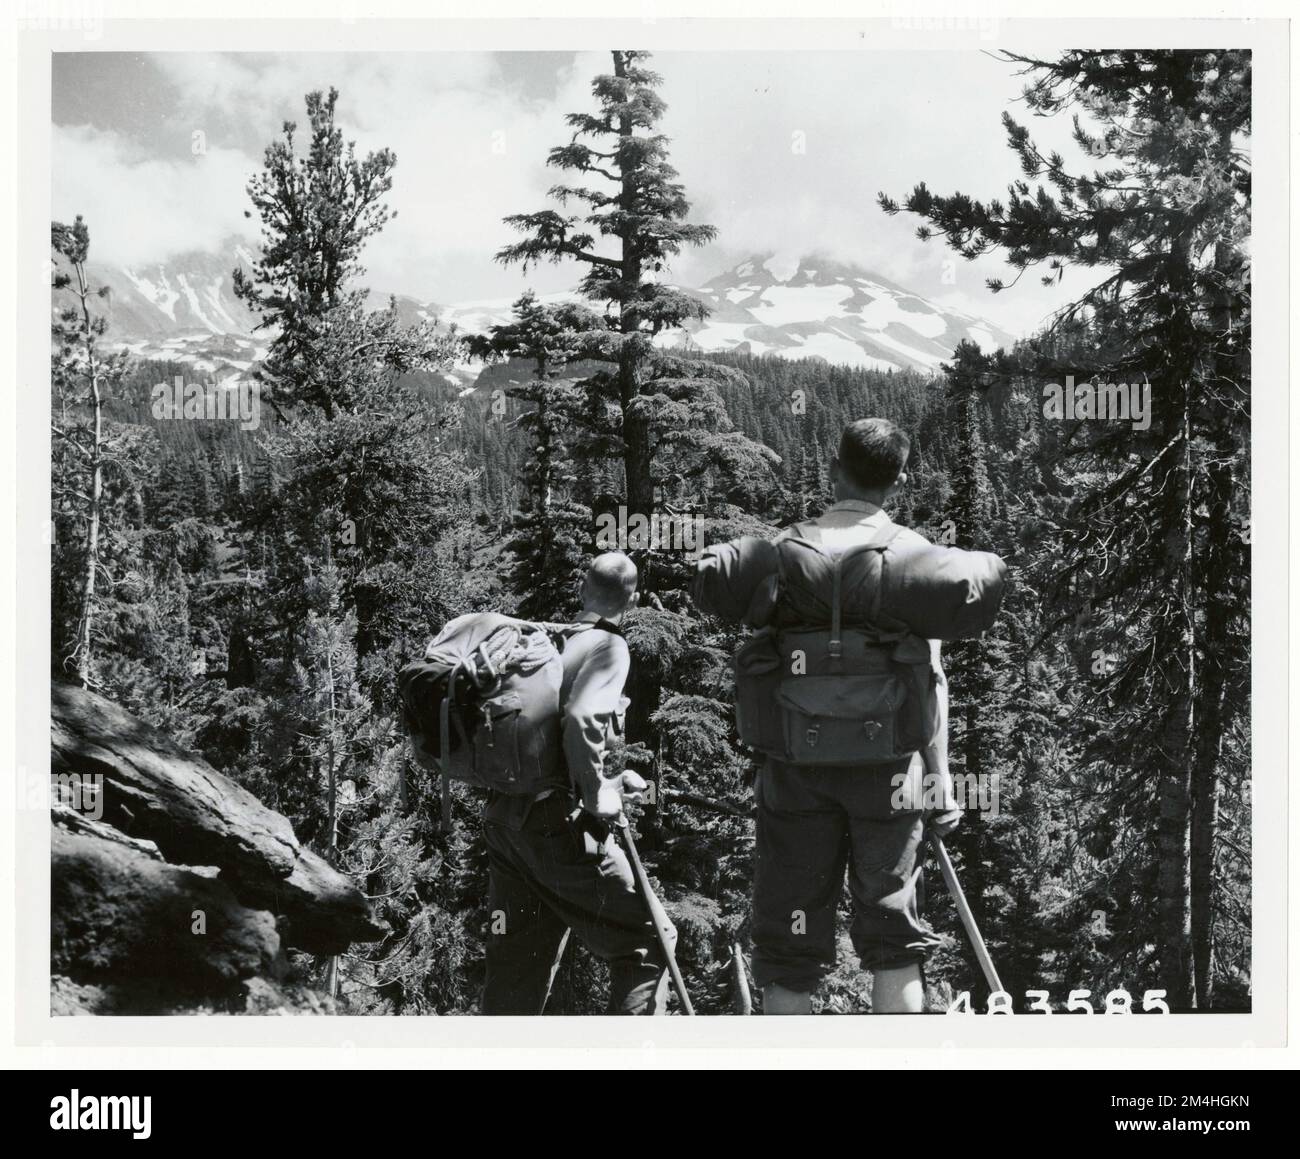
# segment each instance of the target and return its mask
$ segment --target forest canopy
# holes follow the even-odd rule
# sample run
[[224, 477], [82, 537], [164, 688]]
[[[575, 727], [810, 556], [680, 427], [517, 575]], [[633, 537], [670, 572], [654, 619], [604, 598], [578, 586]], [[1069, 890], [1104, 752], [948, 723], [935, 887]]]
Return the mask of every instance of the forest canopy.
[[[1042, 329], [1008, 350], [960, 344], [939, 375], [667, 348], [659, 338], [707, 309], [664, 277], [684, 249], [711, 244], [719, 230], [697, 220], [659, 125], [667, 97], [646, 53], [619, 50], [537, 163], [558, 174], [545, 206], [520, 206], [501, 263], [571, 268], [578, 302], [553, 306], [525, 293], [509, 321], [470, 339], [369, 304], [359, 261], [376, 233], [416, 227], [387, 213], [397, 158], [385, 148], [360, 157], [345, 137], [346, 93], [307, 93], [304, 133], [287, 124], [248, 183], [248, 210], [262, 226], [261, 260], [235, 286], [264, 324], [269, 353], [252, 374], [265, 404], [257, 431], [219, 420], [159, 421], [150, 392], [190, 367], [134, 360], [114, 348], [85, 269], [102, 221], [54, 223], [52, 677], [91, 687], [173, 735], [290, 820], [298, 836], [357, 883], [391, 932], [334, 960], [298, 955], [294, 967], [355, 1014], [473, 1013], [482, 982], [486, 872], [474, 790], [456, 787], [452, 827], [439, 826], [436, 785], [409, 759], [394, 676], [452, 616], [483, 609], [551, 621], [569, 617], [600, 530], [636, 514], [698, 519], [705, 542], [780, 531], [832, 502], [828, 465], [845, 422], [872, 415], [892, 419], [912, 437], [909, 483], [889, 515], [936, 542], [998, 553], [1015, 580], [998, 620], [982, 638], [947, 648], [953, 773], [967, 806], [950, 846], [977, 919], [1019, 1010], [1028, 991], [1165, 991], [1173, 1009], [1246, 1009], [1250, 1001], [1250, 53], [1146, 50], [1002, 57], [1023, 75], [1028, 112], [1075, 114], [1075, 156], [1039, 152], [1029, 128], [1008, 112], [1002, 130], [1022, 176], [998, 199], [916, 186], [863, 211], [915, 216], [919, 239], [967, 258], [1000, 253], [1014, 275], [988, 288], [1010, 294], [1022, 273], [1066, 284], [1076, 268], [1106, 274]], [[698, 613], [687, 598], [694, 553], [671, 541], [630, 545], [645, 595], [623, 626], [633, 660], [624, 760], [656, 787], [634, 820], [641, 852], [679, 932], [678, 954], [700, 1013], [737, 1009], [736, 948], [748, 946], [754, 757], [736, 737], [730, 657], [744, 634]], [[947, 939], [926, 973], [931, 1009], [946, 1009], [961, 990], [982, 1010], [989, 994], [948, 896], [933, 888], [928, 916]], [[1150, 407], [1143, 423], [1045, 405], [1045, 387], [1141, 384]], [[599, 1012], [605, 967], [571, 946], [548, 1011]], [[818, 1009], [858, 1013], [871, 999], [846, 937]], [[441, 373], [466, 356], [483, 365], [475, 390], [460, 392]]]

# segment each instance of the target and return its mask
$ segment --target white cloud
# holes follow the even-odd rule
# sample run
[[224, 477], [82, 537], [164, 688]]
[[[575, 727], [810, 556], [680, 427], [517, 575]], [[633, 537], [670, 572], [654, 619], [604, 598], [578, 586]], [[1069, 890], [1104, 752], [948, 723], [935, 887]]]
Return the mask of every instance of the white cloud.
[[[334, 84], [340, 91], [339, 121], [361, 151], [388, 146], [398, 155], [390, 204], [399, 215], [363, 254], [371, 286], [444, 302], [513, 296], [526, 282], [517, 269], [503, 270], [491, 257], [514, 237], [501, 217], [544, 207], [546, 189], [564, 176], [544, 164], [549, 148], [568, 139], [565, 113], [591, 108], [590, 79], [609, 64], [604, 54], [581, 54], [544, 100], [526, 93], [487, 53], [400, 54], [164, 55], [152, 58], [173, 88], [164, 111], [175, 141], [185, 142], [194, 129], [207, 133], [207, 156], [161, 156], [158, 148], [86, 127], [55, 129], [55, 215], [86, 214], [98, 257], [124, 262], [155, 260], [186, 249], [213, 247], [233, 232], [248, 231], [246, 184], [285, 117], [304, 122], [303, 93]], [[1016, 330], [1031, 326], [1083, 285], [1077, 276], [1065, 292], [1044, 291], [1031, 271], [1015, 289], [994, 298], [982, 285], [987, 276], [1011, 277], [997, 256], [966, 264], [939, 241], [917, 242], [913, 216], [885, 217], [875, 202], [879, 189], [901, 197], [922, 179], [934, 190], [997, 198], [1019, 173], [997, 119], [1021, 85], [1007, 66], [975, 53], [844, 53], [673, 53], [655, 59], [670, 109], [663, 126], [698, 220], [719, 226], [718, 243], [680, 256], [670, 276], [696, 285], [755, 252], [814, 253], [857, 263], [929, 296]], [[571, 287], [580, 272], [570, 265], [532, 270], [526, 280], [542, 292]], [[1066, 123], [1035, 120], [1031, 126], [1044, 145], [1074, 157]]]
[[186, 250], [213, 250], [233, 234], [257, 235], [243, 216], [245, 184], [253, 168], [249, 158], [238, 152], [208, 145], [205, 153], [172, 157], [144, 156], [132, 143], [111, 132], [56, 126], [53, 131], [52, 153], [53, 181], [52, 208], [54, 219], [69, 220], [81, 213], [91, 230], [92, 260], [126, 264], [159, 261]]
[[[493, 265], [492, 255], [514, 237], [501, 218], [545, 206], [545, 192], [558, 176], [544, 164], [547, 151], [564, 134], [563, 113], [588, 101], [588, 77], [575, 71], [554, 101], [524, 100], [500, 79], [486, 54], [250, 57], [170, 54], [154, 59], [179, 94], [171, 114], [179, 141], [195, 130], [206, 134], [207, 156], [159, 157], [117, 134], [84, 126], [54, 129], [55, 214], [84, 213], [91, 222], [97, 258], [124, 263], [160, 260], [184, 250], [213, 248], [235, 231], [257, 236], [256, 224], [245, 221], [247, 181], [261, 166], [260, 147], [279, 136], [284, 119], [294, 119], [304, 140], [304, 93], [333, 85], [340, 90], [339, 122], [360, 153], [387, 146], [398, 155], [389, 203], [398, 218], [366, 248], [363, 258], [372, 286], [444, 300], [512, 293], [520, 278]], [[530, 281], [568, 284], [570, 272], [546, 270]]]

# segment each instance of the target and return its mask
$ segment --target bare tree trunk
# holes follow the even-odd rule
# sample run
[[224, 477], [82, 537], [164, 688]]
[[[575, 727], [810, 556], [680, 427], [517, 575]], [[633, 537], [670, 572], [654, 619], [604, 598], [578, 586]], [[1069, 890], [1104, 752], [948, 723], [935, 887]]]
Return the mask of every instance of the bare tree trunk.
[[[1232, 509], [1238, 481], [1234, 463], [1244, 440], [1248, 444], [1249, 430], [1234, 430], [1237, 420], [1224, 415], [1228, 424], [1216, 437], [1215, 456], [1208, 471], [1207, 542], [1201, 553], [1201, 585], [1205, 603], [1202, 692], [1196, 715], [1197, 732], [1195, 762], [1192, 774], [1192, 814], [1190, 860], [1191, 932], [1197, 1008], [1212, 1009], [1214, 996], [1216, 870], [1221, 788], [1220, 765], [1226, 721], [1229, 717], [1228, 690], [1230, 667], [1235, 661], [1232, 632], [1233, 613], [1241, 606], [1238, 585], [1249, 581], [1239, 577]], [[1232, 296], [1226, 291], [1230, 246], [1221, 240], [1215, 247], [1213, 264], [1223, 290], [1212, 293], [1209, 309], [1215, 331], [1226, 335], [1237, 328]], [[1230, 356], [1227, 367], [1220, 367], [1216, 358], [1214, 373], [1233, 374]]]
[[[638, 393], [637, 371], [642, 356], [625, 341], [619, 355], [619, 375], [620, 405], [622, 409], [626, 500], [629, 512], [649, 515], [653, 512], [654, 498], [649, 426], [645, 418], [633, 410], [632, 405]], [[642, 272], [641, 262], [629, 238], [623, 237], [621, 249], [621, 277], [627, 287], [639, 286]], [[640, 333], [641, 315], [634, 302], [624, 301], [621, 308], [620, 329], [626, 340]], [[622, 169], [621, 176], [620, 209], [630, 214], [635, 208], [637, 180], [634, 170]], [[613, 52], [614, 72], [617, 77], [626, 76], [626, 58], [622, 52]], [[632, 137], [635, 128], [629, 115], [620, 117], [619, 137]]]
[[1232, 529], [1230, 519], [1234, 474], [1230, 465], [1217, 465], [1210, 471], [1209, 540], [1203, 553], [1202, 569], [1206, 600], [1201, 697], [1196, 715], [1197, 731], [1195, 758], [1192, 773], [1192, 810], [1190, 855], [1191, 931], [1197, 1007], [1205, 1010], [1213, 1004], [1213, 988], [1215, 864], [1221, 785], [1219, 764], [1222, 748], [1230, 647], [1230, 626], [1234, 600], [1231, 552]]
[[90, 292], [83, 262], [75, 262], [74, 267], [82, 315], [82, 331], [87, 360], [93, 416], [92, 421], [92, 442], [89, 453], [91, 475], [85, 569], [78, 620], [78, 635], [74, 651], [77, 682], [84, 687], [89, 686], [91, 679], [93, 630], [97, 576], [99, 560], [99, 541], [102, 498], [102, 405], [99, 366], [95, 351], [93, 320], [88, 305]]
[[1213, 965], [1214, 947], [1214, 903], [1215, 885], [1214, 858], [1217, 840], [1221, 784], [1218, 774], [1218, 762], [1221, 745], [1221, 730], [1216, 729], [1212, 741], [1199, 745], [1192, 787], [1192, 816], [1190, 854], [1190, 917], [1196, 1003], [1197, 1009], [1208, 1009], [1212, 1006], [1214, 987]]
[[337, 774], [335, 745], [336, 717], [336, 706], [335, 683], [332, 661], [332, 653], [327, 649], [326, 657], [329, 705], [328, 715], [327, 752], [328, 833], [327, 859], [332, 866], [336, 863], [338, 822], [337, 803]]
[[[331, 642], [326, 651], [326, 663], [328, 688], [327, 766], [328, 817], [327, 830], [328, 834], [327, 861], [332, 866], [337, 867], [338, 812], [337, 803], [336, 726], [336, 695]], [[326, 971], [326, 990], [331, 1000], [337, 997], [339, 981], [339, 959], [336, 955], [331, 957]]]
[[1179, 691], [1162, 730], [1163, 768], [1159, 783], [1158, 945], [1162, 987], [1168, 990], [1171, 1004], [1183, 1008], [1193, 1006], [1193, 960], [1191, 949], [1190, 865], [1191, 753], [1187, 743], [1193, 719], [1192, 698], [1185, 689]]
[[1193, 549], [1192, 454], [1190, 422], [1190, 386], [1184, 385], [1183, 455], [1181, 464], [1171, 472], [1179, 509], [1178, 523], [1166, 543], [1167, 576], [1177, 596], [1176, 647], [1163, 669], [1173, 691], [1161, 731], [1159, 747], [1161, 762], [1158, 785], [1158, 919], [1157, 939], [1162, 987], [1168, 990], [1171, 1006], [1189, 1008], [1195, 1001], [1193, 958], [1191, 946], [1190, 863], [1191, 778], [1197, 683], [1195, 624], [1192, 596]]

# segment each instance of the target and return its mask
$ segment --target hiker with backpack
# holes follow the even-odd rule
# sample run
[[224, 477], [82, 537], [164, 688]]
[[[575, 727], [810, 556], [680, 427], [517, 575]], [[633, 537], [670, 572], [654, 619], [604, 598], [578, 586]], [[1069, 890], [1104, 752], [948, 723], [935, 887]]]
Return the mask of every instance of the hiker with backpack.
[[631, 661], [619, 624], [637, 600], [637, 569], [625, 554], [610, 551], [591, 562], [581, 588], [582, 613], [572, 625], [537, 625], [485, 613], [453, 619], [430, 646], [425, 659], [404, 668], [398, 684], [417, 757], [444, 777], [444, 818], [449, 817], [448, 775], [489, 790], [483, 820], [489, 867], [487, 962], [483, 1014], [542, 1014], [569, 930], [609, 966], [609, 1013], [664, 1014], [674, 930], [662, 915], [652, 920], [644, 886], [614, 836], [625, 803], [641, 800], [647, 783], [634, 772], [606, 772], [606, 750], [622, 729], [628, 701], [623, 692]]
[[701, 610], [759, 629], [736, 653], [737, 723], [741, 740], [765, 755], [755, 786], [757, 809], [752, 927], [754, 976], [763, 993], [764, 1014], [810, 1014], [812, 992], [835, 963], [835, 919], [847, 872], [853, 907], [851, 939], [862, 968], [873, 974], [872, 1010], [881, 1014], [923, 1010], [922, 963], [939, 939], [923, 919], [921, 855], [927, 828], [942, 835], [960, 820], [947, 761], [947, 693], [939, 641], [976, 635], [990, 624], [1000, 603], [1006, 572], [1003, 562], [990, 554], [934, 546], [917, 533], [892, 523], [883, 507], [905, 483], [911, 441], [893, 422], [863, 418], [846, 426], [831, 471], [836, 501], [822, 516], [787, 529], [774, 542], [749, 536], [707, 549], [698, 565], [692, 594]]

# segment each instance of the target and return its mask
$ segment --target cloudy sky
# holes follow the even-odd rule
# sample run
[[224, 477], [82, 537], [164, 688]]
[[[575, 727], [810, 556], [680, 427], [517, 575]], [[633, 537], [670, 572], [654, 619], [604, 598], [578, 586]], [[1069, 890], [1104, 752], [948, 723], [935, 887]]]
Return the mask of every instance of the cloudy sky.
[[[214, 249], [233, 234], [257, 235], [245, 216], [247, 182], [285, 118], [304, 122], [303, 93], [332, 85], [340, 89], [340, 123], [361, 151], [386, 146], [398, 154], [390, 205], [399, 215], [364, 253], [370, 286], [441, 303], [514, 296], [527, 283], [544, 292], [571, 287], [576, 270], [564, 265], [522, 273], [493, 263], [491, 255], [514, 237], [501, 218], [546, 206], [545, 191], [559, 176], [543, 164], [549, 147], [567, 140], [564, 113], [591, 108], [590, 77], [609, 68], [608, 57], [587, 53], [447, 53], [429, 54], [55, 54], [53, 72], [53, 217], [84, 215], [92, 228], [92, 257], [127, 265], [161, 260], [190, 249]], [[1087, 272], [1070, 271], [1063, 289], [1044, 290], [1032, 273], [996, 298], [984, 288], [984, 277], [1007, 274], [996, 257], [966, 264], [937, 242], [920, 243], [910, 214], [888, 219], [874, 203], [880, 189], [900, 198], [921, 180], [933, 190], [996, 198], [1019, 173], [998, 119], [1007, 107], [1024, 119], [1020, 80], [1010, 66], [974, 49], [951, 52], [666, 52], [653, 58], [669, 108], [662, 125], [693, 206], [693, 219], [719, 227], [717, 243], [681, 256], [670, 273], [681, 284], [698, 284], [757, 252], [789, 258], [816, 253], [861, 264], [933, 299], [989, 318], [1015, 333], [1025, 332], [1086, 285]], [[1065, 120], [1039, 118], [1030, 125], [1042, 145], [1078, 158]]]

